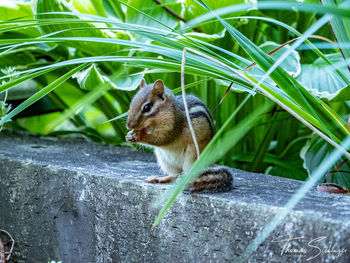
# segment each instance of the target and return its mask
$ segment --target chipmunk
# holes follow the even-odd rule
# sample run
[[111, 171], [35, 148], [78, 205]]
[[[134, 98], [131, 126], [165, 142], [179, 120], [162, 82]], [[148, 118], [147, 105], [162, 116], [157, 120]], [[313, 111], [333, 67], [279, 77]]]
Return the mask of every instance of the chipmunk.
[[[198, 157], [185, 114], [182, 96], [175, 96], [170, 89], [164, 86], [162, 80], [157, 80], [155, 83], [147, 85], [143, 78], [140, 85], [140, 89], [134, 97], [129, 107], [127, 122], [127, 128], [132, 130], [126, 136], [126, 140], [130, 142], [150, 145], [154, 147], [157, 161], [161, 169], [168, 176], [147, 178], [146, 181], [150, 183], [164, 183], [171, 182], [177, 178], [180, 174], [189, 170]], [[197, 139], [200, 152], [202, 151], [212, 138], [214, 134], [214, 127], [211, 115], [205, 104], [198, 98], [192, 95], [187, 95], [186, 98], [193, 128]], [[207, 169], [198, 177], [188, 184], [186, 189], [192, 192], [206, 191], [212, 192], [230, 191], [233, 179], [231, 172], [226, 167], [220, 166], [215, 166]]]

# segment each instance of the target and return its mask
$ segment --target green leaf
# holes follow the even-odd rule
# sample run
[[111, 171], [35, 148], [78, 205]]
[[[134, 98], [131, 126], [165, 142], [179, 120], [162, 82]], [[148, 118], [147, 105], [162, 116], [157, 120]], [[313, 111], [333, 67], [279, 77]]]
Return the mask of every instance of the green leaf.
[[[0, 1], [0, 21], [4, 21], [18, 19], [18, 18], [22, 20], [29, 17], [33, 19], [33, 12], [32, 10], [29, 2], [25, 3], [26, 2], [14, 1]], [[40, 36], [40, 32], [35, 28], [31, 28], [27, 29], [20, 28], [15, 31], [19, 33], [34, 37], [39, 36]], [[0, 29], [2, 29], [6, 28], [6, 25], [0, 25]], [[17, 21], [20, 22], [20, 20]]]
[[[180, 21], [170, 14], [160, 5], [152, 1], [147, 2], [147, 6], [143, 1], [135, 0], [128, 0], [128, 6], [126, 14], [126, 22], [128, 23], [152, 27], [161, 29], [176, 28]], [[162, 0], [163, 5], [166, 5], [170, 3], [174, 4], [170, 6], [171, 10], [180, 15], [181, 9], [181, 4], [174, 0]], [[147, 38], [137, 35], [136, 39], [146, 40]], [[144, 15], [139, 12], [142, 11], [154, 19], [152, 19]]]
[[198, 40], [209, 42], [213, 42], [214, 41], [223, 38], [225, 35], [226, 31], [224, 28], [223, 30], [215, 34], [205, 34], [207, 33], [192, 32], [186, 33], [183, 35], [187, 37], [182, 37], [182, 39], [186, 39], [188, 41], [189, 39], [187, 38], [189, 38], [195, 42]]
[[213, 12], [207, 12], [200, 16], [195, 18], [187, 23], [187, 28], [191, 28], [196, 26], [201, 23], [208, 21], [218, 16], [223, 16], [229, 14], [235, 14], [240, 12], [254, 9], [263, 10], [287, 10], [309, 12], [320, 14], [331, 14], [335, 15], [339, 17], [345, 17], [349, 18], [350, 16], [349, 8], [326, 7], [321, 5], [317, 3], [309, 3], [305, 2], [301, 3], [296, 1], [253, 1], [246, 3], [242, 4], [232, 5], [218, 9]]
[[131, 76], [120, 77], [114, 82], [106, 75], [100, 72], [97, 68], [95, 64], [93, 64], [87, 69], [83, 71], [77, 73], [72, 77], [77, 79], [78, 83], [82, 89], [87, 90], [92, 90], [96, 88], [105, 83], [107, 83], [113, 88], [118, 90], [131, 91], [137, 89], [144, 75], [145, 74], [139, 74]]
[[85, 70], [78, 72], [72, 76], [72, 78], [76, 78], [78, 83], [79, 84], [81, 89], [88, 90], [92, 90], [101, 85], [105, 82], [103, 77], [99, 71], [97, 69], [95, 64], [92, 64], [90, 67]]
[[122, 1], [116, 0], [112, 0], [106, 1], [108, 0], [103, 0], [107, 6], [110, 5], [110, 7], [111, 13], [112, 13], [117, 17], [123, 22], [125, 22], [125, 14], [122, 7], [121, 2]]
[[[345, 48], [346, 43], [350, 43], [350, 20], [339, 17], [335, 17], [330, 21], [330, 25], [335, 36], [336, 40], [340, 47], [341, 52], [346, 60], [350, 60], [350, 49], [346, 47]], [[336, 0], [338, 1], [330, 0], [322, 0], [320, 1], [324, 6], [339, 7], [344, 7], [346, 3], [347, 5], [345, 6], [349, 7], [349, 2], [345, 0]], [[350, 73], [350, 66], [349, 62], [346, 62], [348, 67], [347, 75], [348, 74]]]
[[[316, 97], [312, 96], [304, 87], [279, 66], [279, 62], [283, 62], [283, 56], [285, 53], [275, 63], [273, 59], [265, 53], [244, 35], [239, 31], [217, 16], [220, 21], [226, 28], [231, 35], [245, 51], [266, 73], [263, 78], [269, 76], [289, 97], [292, 101], [305, 111], [317, 119], [318, 123], [312, 124], [320, 129], [330, 137], [336, 141], [339, 142], [349, 134], [349, 130], [342, 119], [329, 107]], [[308, 29], [292, 46], [296, 47], [296, 45], [301, 43], [306, 37], [314, 32], [326, 23], [330, 18], [330, 16], [324, 16]], [[220, 10], [231, 9], [229, 8], [224, 8]], [[209, 12], [211, 10], [207, 8]], [[212, 15], [215, 12], [211, 12]]]
[[[185, 19], [189, 21], [206, 13], [208, 11], [204, 8], [194, 0], [185, 0], [184, 17]], [[211, 10], [215, 10], [221, 8], [231, 5], [244, 3], [246, 1], [242, 0], [221, 0], [219, 1], [208, 1], [208, 3], [207, 3]], [[198, 28], [207, 34], [214, 35], [212, 34], [217, 34], [223, 30], [224, 30], [224, 28], [221, 24], [221, 23], [217, 21], [209, 24], [200, 25]], [[238, 21], [233, 21], [234, 25], [235, 25], [240, 22], [237, 20]], [[240, 12], [236, 15], [242, 15], [245, 11], [241, 12]], [[250, 0], [248, 0], [248, 2], [253, 2]], [[225, 17], [224, 15], [223, 18]]]
[[[55, 128], [63, 122], [68, 120], [80, 111], [86, 106], [91, 105], [107, 92], [111, 87], [108, 83], [106, 83], [103, 81], [96, 80], [96, 84], [94, 89], [90, 90], [87, 94], [85, 94], [77, 101], [68, 108], [64, 110], [60, 116], [56, 118], [52, 121], [48, 123], [47, 124], [44, 129], [44, 133], [47, 134], [54, 131]], [[92, 80], [89, 81], [92, 83]]]
[[62, 76], [51, 83], [33, 95], [3, 117], [0, 121], [0, 125], [1, 125], [9, 121], [16, 115], [49, 93], [60, 85], [75, 74], [75, 73], [84, 68], [89, 64], [87, 63], [78, 66]]
[[95, 15], [97, 14], [103, 16], [104, 14], [103, 10], [104, 11], [102, 3], [102, 0], [72, 0], [72, 4], [79, 12], [84, 13]]
[[[116, 38], [121, 39], [130, 39], [130, 35], [121, 31], [113, 32], [107, 29], [103, 30], [97, 28], [96, 24], [89, 23], [80, 18], [79, 13], [74, 7], [65, 0], [58, 1], [54, 0], [37, 0], [35, 7], [37, 19], [50, 19], [53, 21], [58, 20], [56, 21], [62, 20], [62, 23], [54, 23], [46, 25], [42, 25], [41, 28], [45, 33], [49, 34], [53, 33], [57, 36], [68, 37], [74, 37], [76, 36], [83, 37]], [[71, 42], [70, 44], [85, 53], [96, 55], [97, 54], [113, 54], [120, 50], [119, 45], [114, 45], [103, 43], [86, 43], [82, 41], [80, 42]], [[75, 23], [64, 23], [64, 18], [72, 19], [76, 19]], [[61, 11], [63, 14], [56, 13]], [[46, 13], [51, 12], [51, 15]], [[70, 15], [66, 14], [70, 12]]]
[[[32, 80], [31, 79], [42, 75], [50, 72], [56, 69], [57, 68], [51, 68], [47, 69], [41, 70], [40, 71], [29, 74], [27, 74], [19, 78], [17, 74], [15, 79], [8, 82], [6, 82], [1, 85], [0, 86], [0, 93], [9, 89], [26, 81]], [[18, 71], [17, 73], [19, 73]]]
[[342, 55], [339, 53], [325, 55], [332, 64], [330, 65], [323, 60], [322, 58], [318, 58], [313, 64], [303, 64], [301, 67], [301, 73], [298, 77], [298, 81], [307, 89], [313, 94], [318, 97], [324, 99], [331, 101], [346, 101], [350, 99], [350, 88], [344, 80], [336, 73], [336, 69], [339, 69], [343, 74], [348, 75], [348, 69], [346, 64], [343, 59]]
[[122, 77], [113, 83], [114, 88], [121, 90], [128, 91], [136, 90], [139, 86], [144, 76], [144, 74], [136, 74], [138, 75], [128, 76]]
[[[304, 162], [303, 165], [307, 171], [310, 176], [318, 167], [319, 167], [321, 163], [327, 160], [331, 154], [333, 147], [326, 142], [322, 139], [314, 135], [306, 144], [302, 149], [300, 155]], [[322, 179], [327, 181], [325, 182], [330, 182], [338, 184], [344, 187], [350, 191], [350, 164], [348, 161], [338, 169], [335, 167], [340, 164], [342, 160], [338, 160], [335, 164], [332, 169], [332, 171], [340, 170], [342, 172], [334, 172], [327, 175], [328, 171], [324, 171], [324, 179]]]
[[[9, 90], [8, 91], [7, 99], [10, 100], [18, 100], [25, 99], [36, 93], [38, 90], [38, 84], [36, 81], [32, 80], [28, 80], [18, 85], [14, 86]], [[0, 92], [0, 100], [2, 100], [5, 96], [5, 92]], [[0, 87], [1, 89], [1, 85]]]
[[[270, 56], [275, 60], [288, 50], [291, 50], [291, 54], [289, 54], [287, 58], [280, 64], [281, 67], [292, 76], [294, 76], [294, 77], [299, 75], [301, 70], [300, 59], [299, 53], [295, 50], [291, 49], [290, 45], [285, 45], [276, 52]], [[259, 46], [265, 53], [267, 53], [281, 46], [282, 45], [269, 41]]]
[[304, 137], [300, 137], [295, 139], [288, 145], [283, 153], [279, 156], [272, 154], [267, 154], [264, 159], [264, 163], [269, 163], [274, 165], [269, 167], [268, 167], [265, 173], [270, 175], [283, 177], [295, 179], [299, 180], [303, 180], [307, 179], [308, 173], [303, 167], [303, 161], [300, 156], [300, 151], [301, 147], [305, 145], [305, 143], [308, 138]]

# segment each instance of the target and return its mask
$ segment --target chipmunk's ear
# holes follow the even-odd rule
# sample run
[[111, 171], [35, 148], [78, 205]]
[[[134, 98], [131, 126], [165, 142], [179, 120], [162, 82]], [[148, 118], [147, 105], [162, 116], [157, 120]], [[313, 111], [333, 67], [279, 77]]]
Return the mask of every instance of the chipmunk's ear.
[[162, 99], [164, 99], [164, 95], [163, 97], [164, 91], [164, 85], [162, 81], [163, 80], [157, 80], [154, 84], [152, 89], [152, 93], [157, 96], [158, 96]]
[[140, 89], [144, 88], [147, 84], [146, 83], [145, 79], [142, 79], [140, 85]]

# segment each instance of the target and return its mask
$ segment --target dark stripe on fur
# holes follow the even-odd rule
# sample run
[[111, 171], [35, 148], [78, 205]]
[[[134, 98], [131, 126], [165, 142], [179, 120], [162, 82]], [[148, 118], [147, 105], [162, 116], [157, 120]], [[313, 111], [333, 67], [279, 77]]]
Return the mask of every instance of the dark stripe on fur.
[[[204, 116], [207, 120], [210, 126], [212, 132], [212, 136], [213, 136], [215, 132], [214, 127], [214, 123], [210, 112], [206, 105], [198, 98], [196, 96], [192, 95], [186, 95], [187, 104], [190, 112], [191, 108], [198, 106], [201, 106], [203, 109], [207, 114], [207, 115], [196, 115], [197, 112], [190, 113], [190, 117], [192, 118], [196, 118]], [[181, 109], [184, 110], [183, 101], [182, 96], [180, 95], [178, 96], [176, 96], [176, 100], [179, 105], [181, 105]], [[205, 114], [203, 111], [202, 114]], [[195, 114], [195, 116], [191, 115], [194, 114]]]
[[208, 121], [210, 124], [210, 119], [209, 119], [207, 114], [202, 111], [196, 111], [198, 112], [194, 112], [190, 113], [191, 120], [192, 119], [201, 117], [205, 117]]
[[227, 168], [209, 168], [203, 172], [200, 176], [204, 176], [212, 174], [217, 175], [230, 173], [231, 174], [228, 170]]
[[167, 107], [166, 103], [164, 103], [160, 105], [155, 111], [148, 115], [145, 116], [147, 117], [153, 117], [155, 116], [161, 111], [165, 108]]
[[191, 108], [192, 107], [200, 106], [208, 113], [206, 114], [205, 112], [201, 111], [191, 112], [190, 114], [190, 118], [193, 119], [201, 117], [207, 118], [206, 119], [210, 125], [212, 137], [214, 135], [214, 131], [213, 122], [212, 118], [208, 110], [204, 104], [198, 103], [196, 103], [189, 106], [189, 111]]
[[190, 183], [188, 185], [186, 189], [191, 192], [223, 192], [230, 191], [232, 187], [233, 177], [229, 169], [225, 167], [212, 167], [204, 171], [200, 176]]
[[188, 103], [188, 107], [191, 108], [196, 106], [200, 106], [203, 107], [208, 114], [208, 116], [212, 117], [211, 116], [211, 115], [206, 105], [203, 103], [199, 101], [195, 101], [197, 102], [192, 102]]

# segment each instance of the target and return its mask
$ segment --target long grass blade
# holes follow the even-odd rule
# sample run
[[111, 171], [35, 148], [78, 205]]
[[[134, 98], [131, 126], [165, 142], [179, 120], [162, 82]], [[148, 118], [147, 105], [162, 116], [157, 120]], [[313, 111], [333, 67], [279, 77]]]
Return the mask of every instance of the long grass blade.
[[12, 118], [25, 109], [46, 95], [56, 88], [72, 76], [77, 72], [86, 67], [90, 64], [86, 63], [78, 66], [62, 76], [45, 87], [33, 95], [3, 117], [0, 121], [0, 125], [1, 125], [7, 122]]

